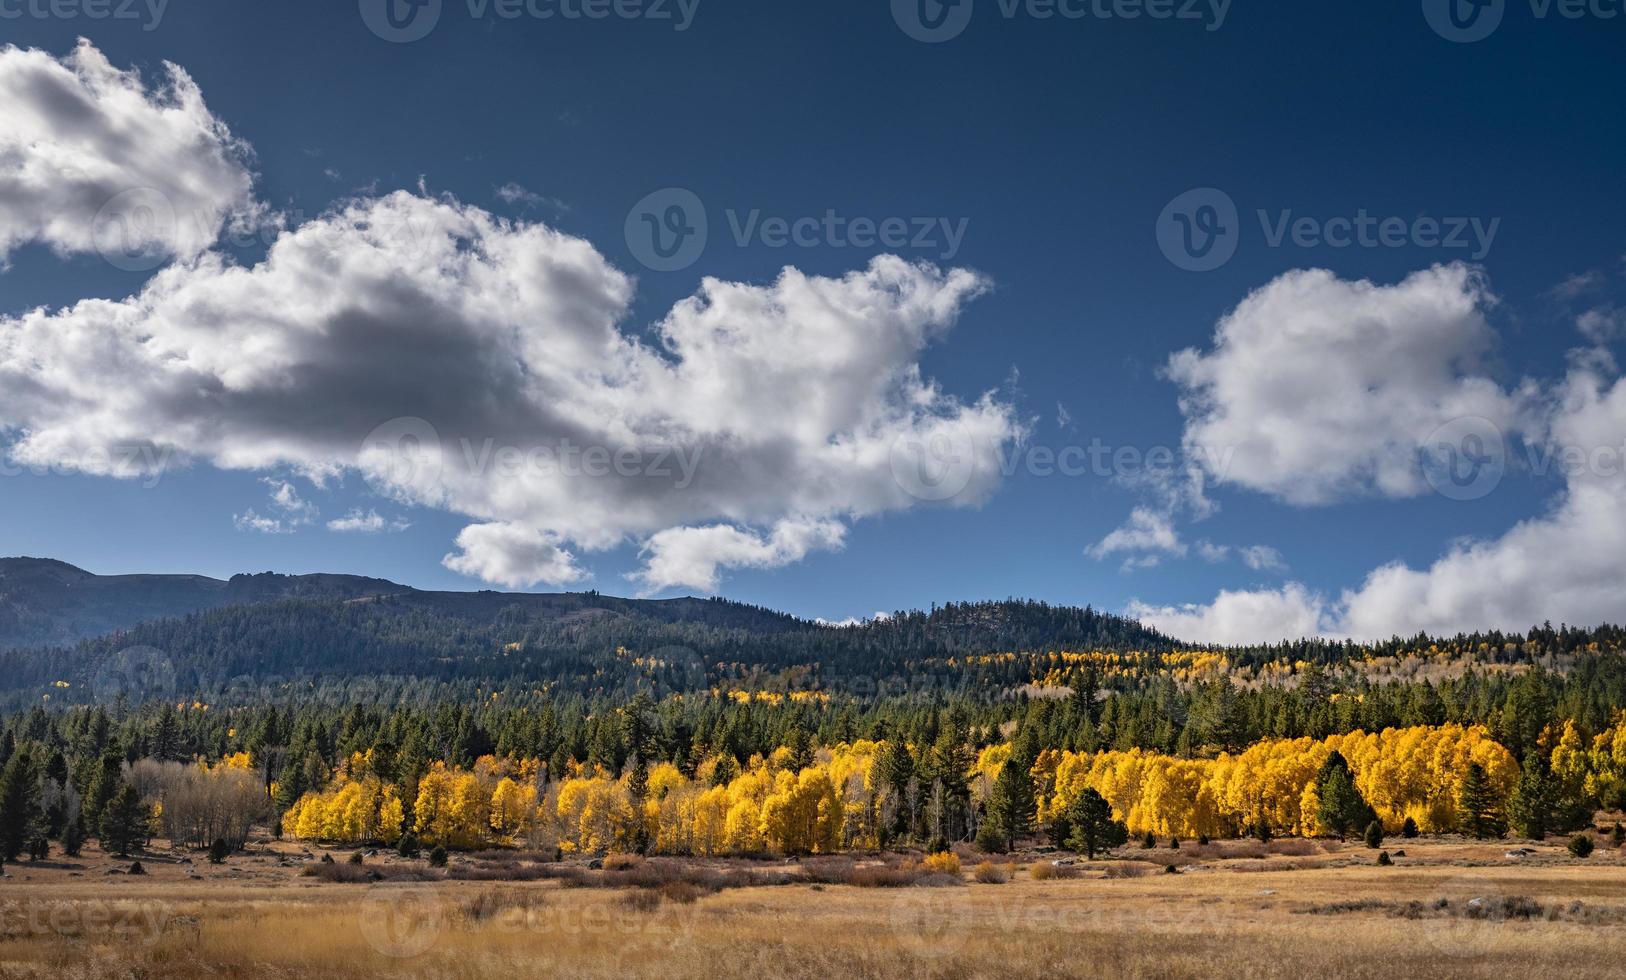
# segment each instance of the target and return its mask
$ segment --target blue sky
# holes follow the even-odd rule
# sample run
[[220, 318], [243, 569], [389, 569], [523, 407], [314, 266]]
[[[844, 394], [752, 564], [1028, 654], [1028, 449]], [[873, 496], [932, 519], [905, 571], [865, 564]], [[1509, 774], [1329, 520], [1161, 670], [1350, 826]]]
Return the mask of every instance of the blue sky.
[[[1539, 405], [1560, 404], [1579, 348], [1609, 352], [1618, 335], [1600, 328], [1594, 345], [1577, 326], [1588, 310], [1607, 318], [1620, 291], [1626, 203], [1619, 101], [1626, 19], [1509, 2], [1488, 38], [1461, 44], [1430, 28], [1424, 5], [1232, 5], [1168, 19], [1036, 16], [1043, 8], [976, 0], [962, 32], [937, 44], [910, 37], [908, 5], [724, 2], [660, 5], [669, 18], [505, 17], [449, 0], [424, 38], [395, 44], [368, 29], [365, 3], [171, 0], [155, 19], [37, 17], [25, 4], [0, 5], [0, 40], [65, 58], [84, 36], [115, 66], [157, 83], [168, 60], [191, 75], [213, 116], [252, 149], [253, 198], [294, 228], [343, 200], [403, 190], [554, 228], [592, 244], [610, 266], [637, 278], [619, 330], [654, 343], [652, 327], [706, 278], [765, 285], [787, 264], [810, 276], [840, 277], [881, 253], [979, 272], [985, 284], [910, 362], [961, 406], [992, 392], [1033, 446], [1181, 447], [1192, 421], [1165, 366], [1173, 352], [1196, 347], [1214, 370], [1239, 370], [1273, 350], [1265, 341], [1223, 364], [1214, 356], [1216, 323], [1252, 293], [1301, 268], [1389, 288], [1439, 263], [1470, 263], [1480, 285], [1444, 284], [1425, 301], [1468, 292], [1489, 334], [1464, 342], [1453, 319], [1438, 338], [1481, 355], [1472, 366], [1452, 361], [1422, 432], [1456, 416], [1464, 378], [1496, 386], [1497, 424], [1540, 445], [1516, 393], [1531, 378]], [[948, 600], [1016, 595], [1123, 610], [1222, 639], [1271, 636], [1308, 621], [1325, 633], [1460, 623], [1504, 604], [1495, 594], [1457, 601], [1454, 584], [1416, 580], [1367, 598], [1394, 604], [1428, 592], [1419, 609], [1353, 616], [1339, 597], [1392, 561], [1423, 574], [1465, 538], [1494, 543], [1519, 522], [1553, 512], [1575, 487], [1514, 465], [1491, 492], [1462, 501], [1410, 485], [1371, 487], [1354, 464], [1333, 489], [1307, 500], [1303, 470], [1210, 479], [1201, 494], [1103, 473], [1046, 476], [1019, 465], [973, 506], [834, 504], [809, 534], [824, 543], [778, 548], [772, 505], [756, 519], [686, 515], [685, 525], [736, 525], [777, 556], [722, 563], [713, 580], [723, 595], [832, 620]], [[97, 571], [347, 571], [433, 588], [479, 588], [481, 581], [443, 565], [470, 513], [387, 498], [342, 470], [316, 484], [294, 465], [223, 468], [203, 456], [157, 480], [24, 473], [0, 480], [0, 552], [56, 556]], [[37, 238], [14, 245], [0, 281], [0, 317], [140, 292], [152, 276]], [[629, 211], [667, 187], [690, 190], [707, 215], [706, 246], [690, 265], [663, 272], [628, 238]], [[1211, 271], [1182, 269], [1158, 244], [1170, 201], [1201, 187], [1196, 201], [1234, 204], [1235, 254]], [[625, 577], [647, 566], [651, 524], [606, 547], [566, 541], [582, 573], [568, 587], [684, 594], [693, 582]], [[822, 231], [825, 215], [908, 226], [898, 247], [849, 245]], [[1406, 226], [1394, 245], [1328, 245], [1358, 213]], [[240, 515], [279, 516], [268, 481], [286, 481], [303, 503], [289, 533], [257, 533]], [[1604, 618], [1622, 595], [1554, 590], [1551, 616]], [[1178, 543], [1103, 546], [1139, 506]], [[1265, 606], [1246, 627], [1209, 606], [1222, 591], [1255, 594]], [[820, 220], [807, 245], [773, 245], [772, 218]], [[334, 533], [324, 524], [359, 509], [386, 522], [379, 533]], [[1464, 220], [1461, 245], [1432, 244], [1417, 219]], [[266, 238], [211, 246], [233, 264], [261, 262]], [[1342, 292], [1308, 289], [1304, 302], [1335, 308]], [[5, 420], [14, 439], [38, 420], [21, 412]], [[1273, 229], [1312, 218], [1299, 243]], [[1350, 411], [1349, 425], [1384, 414], [1375, 404]], [[1280, 557], [1243, 562], [1248, 547], [1268, 546]], [[754, 212], [761, 233], [736, 241]]]

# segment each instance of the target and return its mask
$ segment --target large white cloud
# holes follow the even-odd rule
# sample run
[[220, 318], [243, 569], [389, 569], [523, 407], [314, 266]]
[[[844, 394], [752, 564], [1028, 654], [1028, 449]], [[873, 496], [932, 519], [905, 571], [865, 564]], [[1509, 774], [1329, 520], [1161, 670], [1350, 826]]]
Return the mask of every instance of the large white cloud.
[[839, 549], [844, 541], [845, 527], [837, 521], [813, 521], [786, 519], [775, 524], [770, 534], [766, 536], [726, 525], [669, 528], [651, 536], [644, 549], [649, 556], [646, 568], [634, 577], [643, 584], [645, 594], [677, 586], [686, 586], [706, 591], [716, 591], [719, 571], [724, 568], [774, 568], [802, 560], [810, 551]]
[[1494, 300], [1477, 270], [1455, 263], [1417, 272], [1394, 286], [1342, 280], [1326, 270], [1289, 271], [1248, 296], [1218, 323], [1212, 350], [1185, 349], [1171, 356], [1166, 372], [1181, 388], [1180, 405], [1186, 420], [1182, 444], [1189, 460], [1203, 467], [1217, 484], [1243, 486], [1298, 504], [1319, 504], [1356, 495], [1412, 496], [1428, 490], [1418, 462], [1418, 448], [1442, 423], [1473, 415], [1506, 427], [1515, 417], [1515, 402], [1481, 368], [1496, 339], [1484, 317]]
[[163, 84], [151, 89], [135, 71], [119, 71], [90, 43], [82, 40], [73, 52], [60, 60], [45, 52], [8, 46], [0, 49], [0, 264], [17, 246], [37, 240], [64, 254], [101, 250], [117, 261], [150, 255], [192, 257], [210, 246], [229, 222], [253, 220], [260, 209], [253, 201], [248, 149], [208, 109], [196, 84], [179, 66], [166, 63]]
[[558, 537], [541, 529], [505, 522], [494, 522], [467, 526], [456, 537], [459, 551], [446, 556], [443, 563], [453, 571], [512, 588], [523, 588], [540, 581], [558, 585], [581, 581], [589, 576], [576, 562], [572, 554], [560, 546]]
[[1548, 620], [1586, 626], [1626, 618], [1626, 418], [1626, 381], [1614, 376], [1612, 362], [1601, 354], [1577, 358], [1566, 379], [1552, 394], [1545, 427], [1531, 458], [1562, 473], [1566, 487], [1546, 514], [1522, 522], [1494, 540], [1462, 542], [1422, 571], [1396, 563], [1372, 571], [1360, 588], [1344, 594], [1337, 631], [1361, 637], [1404, 635], [1421, 630], [1445, 634], [1489, 628], [1521, 630]]
[[1290, 583], [1279, 589], [1221, 591], [1214, 602], [1204, 605], [1155, 606], [1132, 600], [1126, 613], [1165, 634], [1193, 643], [1234, 644], [1271, 643], [1323, 633], [1326, 613], [1325, 601], [1298, 583]]
[[[977, 503], [998, 484], [998, 449], [1020, 432], [1011, 407], [988, 396], [969, 404], [946, 395], [921, 375], [917, 357], [986, 285], [978, 275], [883, 256], [840, 278], [812, 277], [790, 268], [764, 286], [708, 279], [655, 326], [653, 346], [621, 330], [634, 285], [586, 242], [538, 224], [509, 222], [451, 199], [399, 192], [379, 199], [359, 199], [278, 237], [261, 263], [239, 267], [213, 251], [162, 270], [135, 296], [0, 319], [0, 423], [13, 429], [15, 459], [125, 476], [168, 453], [233, 469], [298, 471], [319, 479], [354, 468], [390, 497], [476, 518], [446, 563], [456, 570], [510, 586], [578, 581], [584, 574], [568, 549], [599, 550], [675, 528], [697, 528], [705, 533], [650, 539], [649, 585], [715, 586], [715, 567], [761, 565], [799, 552], [782, 540], [781, 522], [817, 527], [920, 503], [893, 466], [895, 446], [950, 434], [973, 458], [952, 504]], [[739, 534], [708, 568], [694, 540], [720, 538], [713, 524]], [[763, 555], [738, 546], [758, 534], [752, 527], [774, 527]], [[829, 547], [824, 533], [806, 547]]]
[[[1370, 572], [1361, 583], [1328, 602], [1297, 583], [1276, 590], [1224, 591], [1208, 605], [1132, 606], [1151, 623], [1186, 639], [1220, 642], [1262, 642], [1295, 634], [1377, 640], [1424, 631], [1437, 635], [1487, 629], [1520, 631], [1545, 621], [1585, 625], [1621, 620], [1626, 604], [1626, 383], [1609, 353], [1596, 347], [1575, 351], [1565, 378], [1545, 388], [1528, 382], [1515, 391], [1497, 390], [1484, 378], [1454, 373], [1453, 360], [1436, 355], [1431, 368], [1412, 377], [1420, 391], [1402, 399], [1397, 415], [1391, 385], [1333, 383], [1344, 390], [1339, 410], [1330, 418], [1305, 398], [1294, 415], [1290, 405], [1259, 412], [1216, 403], [1193, 415], [1186, 434], [1199, 440], [1246, 417], [1270, 446], [1337, 447], [1349, 454], [1345, 465], [1322, 451], [1256, 453], [1247, 457], [1256, 465], [1231, 474], [1235, 482], [1307, 503], [1362, 488], [1397, 494], [1413, 492], [1420, 473], [1404, 433], [1440, 422], [1447, 411], [1492, 418], [1505, 428], [1509, 472], [1521, 476], [1528, 467], [1561, 478], [1562, 488], [1542, 514], [1520, 522], [1499, 536], [1458, 541], [1424, 569], [1393, 561]], [[1406, 279], [1421, 297], [1408, 302], [1423, 333], [1476, 338], [1484, 329], [1471, 312], [1442, 332], [1442, 307], [1470, 311], [1484, 303], [1484, 286], [1464, 269], [1445, 266]], [[1384, 327], [1361, 357], [1360, 378], [1405, 377], [1425, 354], [1406, 344], [1383, 342]], [[1335, 365], [1354, 356], [1337, 331], [1314, 331], [1294, 344], [1302, 362]], [[1283, 279], [1311, 276], [1319, 282], [1309, 302], [1330, 302], [1333, 314], [1347, 309], [1347, 284], [1332, 287], [1321, 273], [1295, 273]], [[1382, 438], [1352, 438], [1347, 420], [1365, 418]], [[1223, 325], [1214, 357], [1225, 363], [1235, 352]], [[1427, 349], [1466, 352], [1485, 345], [1476, 341]], [[1237, 365], [1202, 364], [1200, 372], [1225, 374]], [[1331, 315], [1305, 313], [1301, 319], [1320, 324]], [[1399, 330], [1407, 321], [1397, 315], [1381, 320]], [[1180, 358], [1205, 360], [1187, 351]], [[1603, 339], [1583, 329], [1589, 341]]]

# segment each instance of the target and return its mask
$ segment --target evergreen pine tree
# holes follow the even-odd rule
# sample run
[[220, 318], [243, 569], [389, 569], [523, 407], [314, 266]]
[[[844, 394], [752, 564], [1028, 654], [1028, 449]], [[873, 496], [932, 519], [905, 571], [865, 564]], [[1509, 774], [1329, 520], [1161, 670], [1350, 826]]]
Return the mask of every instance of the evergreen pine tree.
[[82, 814], [86, 827], [99, 829], [103, 812], [109, 802], [118, 791], [123, 782], [122, 769], [122, 760], [116, 752], [107, 752], [102, 755], [89, 781], [82, 808]]
[[1066, 845], [1076, 851], [1083, 851], [1092, 861], [1098, 852], [1108, 851], [1128, 842], [1128, 830], [1122, 822], [1114, 820], [1110, 804], [1094, 788], [1086, 788], [1068, 803], [1067, 818], [1072, 831]]
[[7, 861], [15, 861], [43, 832], [43, 815], [39, 800], [39, 775], [27, 748], [20, 748], [12, 755], [0, 777], [0, 857]]
[[1324, 763], [1317, 774], [1318, 809], [1317, 818], [1322, 826], [1343, 840], [1356, 829], [1373, 821], [1376, 815], [1357, 789], [1346, 759], [1335, 750]]
[[1518, 835], [1539, 841], [1552, 829], [1558, 788], [1547, 763], [1537, 752], [1530, 752], [1525, 758], [1519, 782], [1509, 803], [1508, 812], [1509, 821]]
[[1505, 825], [1494, 790], [1484, 769], [1477, 763], [1470, 763], [1458, 792], [1458, 809], [1465, 832], [1477, 838], [1488, 839], [1503, 836]]
[[144, 847], [149, 836], [148, 814], [133, 786], [125, 783], [108, 805], [103, 813], [100, 831], [103, 848], [117, 856], [123, 857]]

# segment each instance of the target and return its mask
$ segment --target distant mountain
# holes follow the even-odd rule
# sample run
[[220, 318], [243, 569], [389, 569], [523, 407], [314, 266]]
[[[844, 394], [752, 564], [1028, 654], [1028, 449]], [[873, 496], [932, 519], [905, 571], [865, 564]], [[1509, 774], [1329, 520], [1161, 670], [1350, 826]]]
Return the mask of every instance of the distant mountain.
[[228, 581], [188, 575], [98, 576], [60, 561], [0, 558], [0, 690], [77, 689], [123, 664], [127, 650], [153, 650], [181, 689], [206, 689], [227, 683], [271, 687], [313, 679], [388, 675], [458, 683], [523, 681], [583, 694], [606, 693], [645, 683], [677, 692], [779, 674], [863, 684], [919, 679], [922, 670], [941, 669], [944, 658], [975, 652], [1096, 648], [1167, 649], [1175, 642], [1131, 620], [1087, 609], [1018, 600], [950, 604], [843, 627], [824, 625], [760, 607], [717, 598], [628, 599], [592, 593], [427, 592], [379, 579], [340, 575], [238, 575]]
[[352, 598], [410, 591], [406, 587], [384, 580], [351, 575], [318, 574], [294, 576], [269, 573], [237, 575], [226, 581], [199, 575], [169, 574], [97, 575], [62, 561], [39, 558], [0, 558], [0, 650], [26, 646], [62, 646], [129, 627], [146, 620], [174, 617], [219, 607], [295, 598]]

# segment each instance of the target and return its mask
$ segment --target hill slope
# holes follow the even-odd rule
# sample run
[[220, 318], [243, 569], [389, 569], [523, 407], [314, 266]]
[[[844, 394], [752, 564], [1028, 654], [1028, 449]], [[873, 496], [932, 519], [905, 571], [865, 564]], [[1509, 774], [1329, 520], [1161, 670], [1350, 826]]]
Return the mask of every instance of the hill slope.
[[103, 674], [130, 648], [154, 649], [181, 689], [203, 690], [226, 683], [271, 686], [325, 678], [395, 675], [438, 681], [543, 683], [578, 693], [604, 693], [646, 680], [668, 690], [691, 690], [737, 679], [787, 672], [818, 674], [829, 682], [918, 682], [924, 661], [977, 652], [1065, 647], [1168, 648], [1172, 641], [1127, 619], [1084, 609], [1021, 601], [952, 604], [847, 627], [826, 626], [771, 610], [716, 598], [630, 599], [591, 593], [426, 592], [379, 579], [337, 575], [241, 575], [225, 581], [199, 576], [98, 576], [64, 563], [35, 559], [0, 559], [0, 691], [76, 690]]
[[223, 606], [299, 597], [322, 598], [350, 598], [404, 591], [405, 587], [380, 579], [343, 575], [321, 574], [294, 576], [273, 574], [237, 575], [226, 581], [199, 575], [138, 574], [101, 576], [56, 559], [0, 558], [0, 650], [24, 646], [63, 645], [124, 628], [145, 620], [178, 616]]

